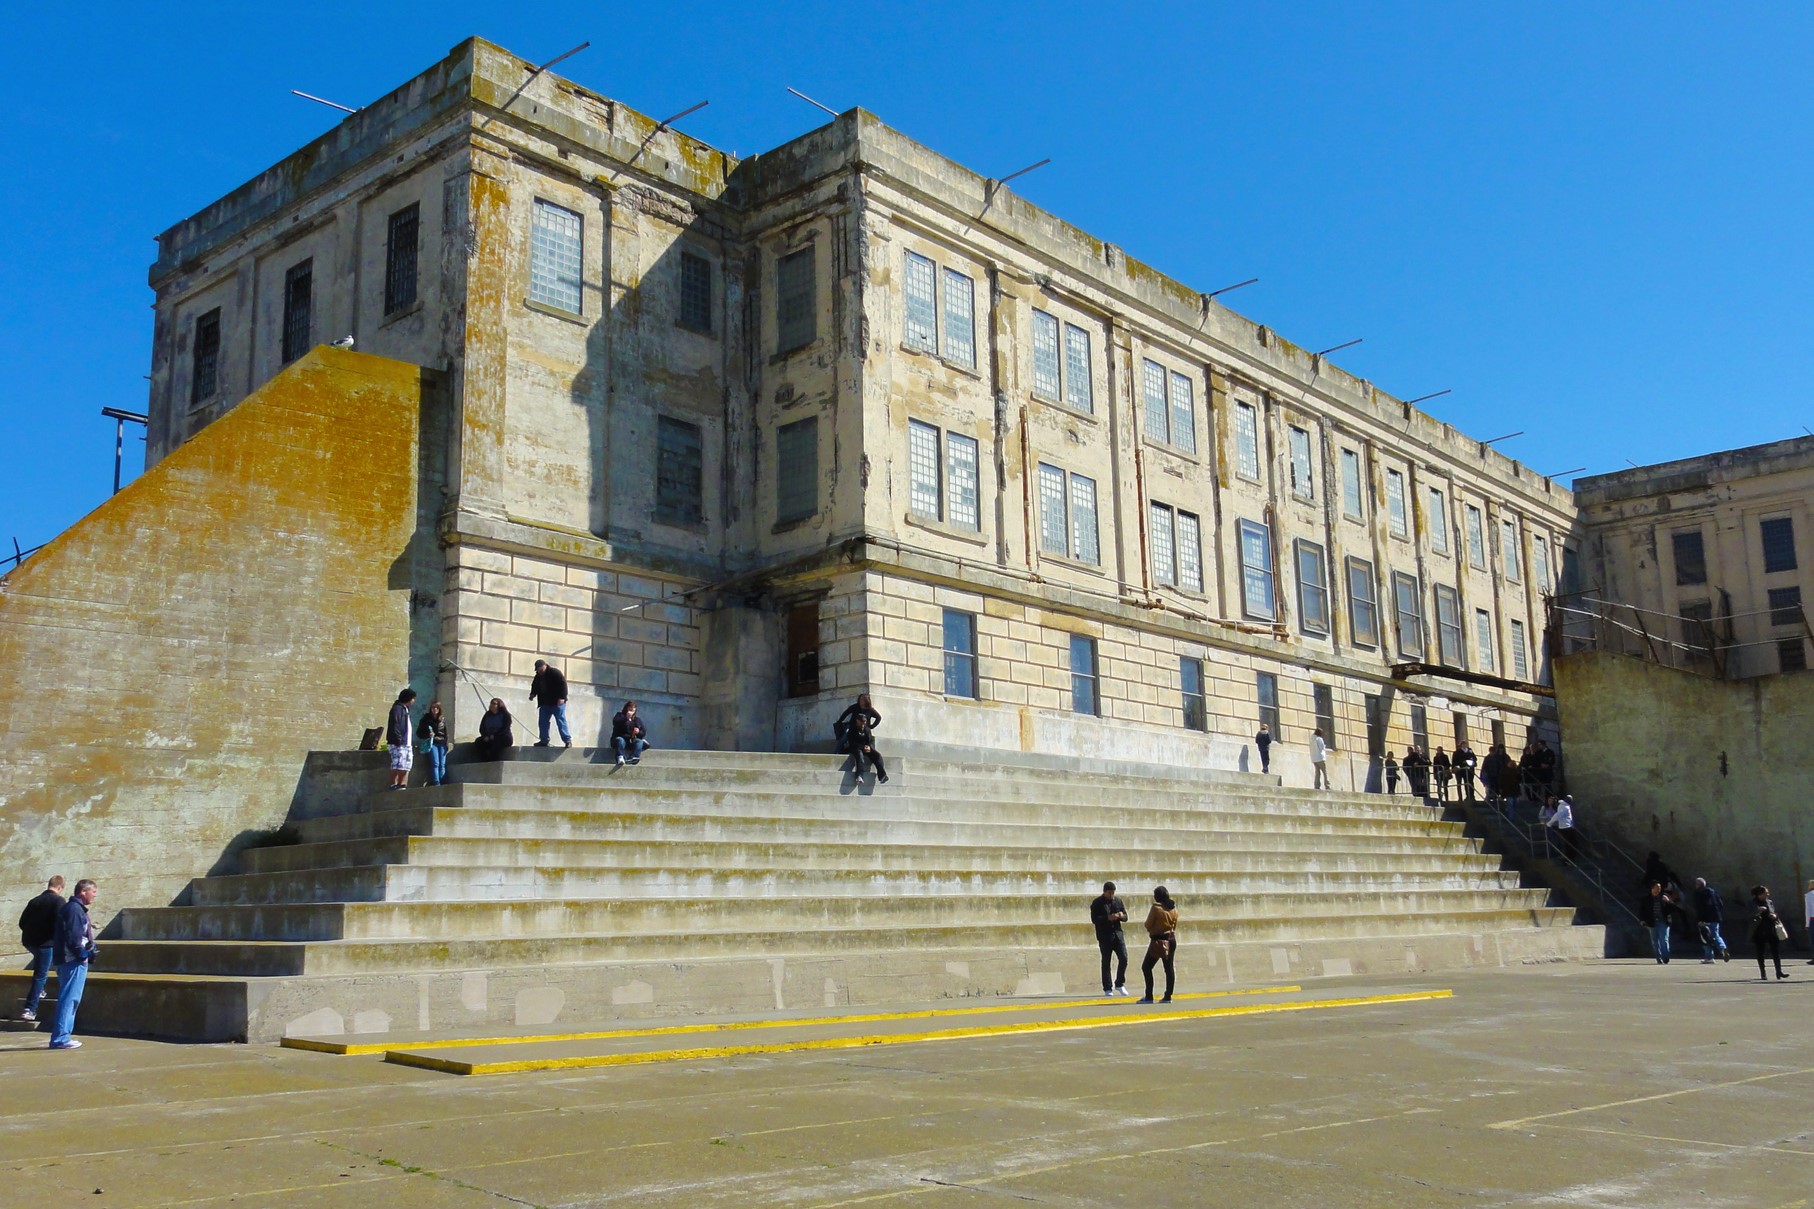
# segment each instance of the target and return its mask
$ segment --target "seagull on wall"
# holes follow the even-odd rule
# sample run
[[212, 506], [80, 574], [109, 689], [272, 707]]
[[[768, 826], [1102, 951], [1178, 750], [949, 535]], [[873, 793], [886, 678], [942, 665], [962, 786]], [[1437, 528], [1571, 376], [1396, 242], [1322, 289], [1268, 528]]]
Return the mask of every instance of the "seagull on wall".
[[337, 341], [333, 342], [332, 347], [340, 349], [352, 350], [355, 345], [355, 337], [350, 334]]

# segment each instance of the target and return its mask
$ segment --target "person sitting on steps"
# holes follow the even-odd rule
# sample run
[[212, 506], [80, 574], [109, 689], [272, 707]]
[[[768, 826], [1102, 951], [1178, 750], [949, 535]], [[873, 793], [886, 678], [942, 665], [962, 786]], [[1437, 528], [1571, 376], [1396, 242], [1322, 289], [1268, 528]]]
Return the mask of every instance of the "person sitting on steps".
[[885, 783], [889, 780], [883, 760], [874, 743], [873, 730], [881, 722], [881, 716], [874, 708], [869, 695], [864, 692], [833, 724], [839, 752], [849, 752], [855, 756], [855, 773], [860, 777], [864, 774], [866, 763], [874, 769], [878, 783]]
[[626, 763], [639, 764], [642, 752], [650, 746], [646, 738], [646, 730], [634, 700], [625, 701], [620, 711], [614, 715], [612, 722], [612, 745], [615, 751], [615, 763], [620, 767]]
[[478, 735], [475, 745], [479, 759], [485, 761], [497, 760], [514, 745], [512, 725], [513, 720], [502, 699], [494, 697], [490, 702], [486, 713], [481, 716]]

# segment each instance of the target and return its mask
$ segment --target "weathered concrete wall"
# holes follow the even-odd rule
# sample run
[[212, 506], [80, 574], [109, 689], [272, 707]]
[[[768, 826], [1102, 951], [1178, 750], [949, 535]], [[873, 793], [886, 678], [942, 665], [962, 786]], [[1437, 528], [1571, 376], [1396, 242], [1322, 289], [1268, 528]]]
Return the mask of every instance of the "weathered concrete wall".
[[[0, 899], [18, 902], [53, 873], [99, 879], [103, 919], [123, 906], [167, 904], [247, 831], [275, 827], [284, 819], [307, 750], [355, 745], [362, 727], [379, 724], [409, 670], [412, 563], [419, 564], [417, 465], [424, 372], [415, 365], [318, 348], [207, 427], [0, 582]], [[440, 629], [418, 602], [418, 622]]]
[[1758, 882], [1768, 884], [1791, 921], [1800, 918], [1800, 892], [1814, 871], [1814, 750], [1808, 739], [1814, 724], [1814, 677], [1782, 674], [1729, 683], [1667, 668], [1632, 657], [1592, 652], [1564, 656], [1555, 662], [1568, 781], [1584, 824], [1634, 848], [1638, 857], [1655, 848], [1685, 877], [1706, 876], [1742, 906], [1744, 889]]

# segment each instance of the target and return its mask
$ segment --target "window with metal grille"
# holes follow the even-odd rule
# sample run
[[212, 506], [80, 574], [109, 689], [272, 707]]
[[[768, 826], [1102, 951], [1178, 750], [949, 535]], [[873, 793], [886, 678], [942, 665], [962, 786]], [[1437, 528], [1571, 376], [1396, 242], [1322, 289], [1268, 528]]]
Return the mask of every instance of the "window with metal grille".
[[387, 226], [384, 313], [390, 315], [416, 303], [419, 254], [419, 205], [413, 203], [389, 216]]
[[946, 436], [947, 468], [947, 519], [951, 524], [974, 530], [979, 529], [978, 443], [976, 439], [950, 431]]
[[712, 264], [706, 257], [683, 251], [679, 258], [679, 301], [677, 323], [680, 327], [696, 332], [709, 334], [714, 330], [713, 313]]
[[1236, 469], [1239, 476], [1258, 482], [1260, 474], [1257, 410], [1252, 403], [1238, 402], [1234, 409], [1237, 463]]
[[1771, 611], [1769, 623], [1773, 626], [1799, 626], [1804, 622], [1801, 607], [1801, 588], [1797, 586], [1767, 590], [1768, 604]]
[[1465, 506], [1466, 530], [1469, 564], [1475, 568], [1483, 570], [1487, 567], [1482, 514], [1479, 508], [1471, 504]]
[[787, 353], [813, 343], [817, 339], [816, 272], [815, 247], [809, 246], [779, 258], [776, 268], [778, 352]]
[[1171, 433], [1172, 443], [1187, 452], [1195, 453], [1196, 447], [1194, 417], [1194, 389], [1191, 379], [1186, 375], [1174, 371], [1170, 376]]
[[1434, 590], [1436, 629], [1438, 641], [1437, 654], [1439, 663], [1451, 667], [1464, 668], [1463, 635], [1458, 594], [1454, 588], [1444, 585], [1437, 585]]
[[1449, 550], [1449, 530], [1445, 496], [1442, 490], [1432, 486], [1428, 491], [1428, 514], [1431, 543], [1433, 551], [1439, 554], [1447, 554]]
[[941, 431], [934, 426], [917, 420], [910, 420], [910, 510], [914, 515], [974, 530], [979, 527], [978, 488], [978, 444], [975, 439], [953, 432], [943, 433], [943, 459], [941, 455]]
[[1413, 704], [1409, 708], [1410, 724], [1413, 741], [1417, 747], [1427, 755], [1429, 746], [1427, 718], [1427, 707]]
[[1794, 542], [1792, 517], [1782, 517], [1761, 520], [1760, 527], [1765, 573], [1774, 573], [1795, 570], [1798, 566]]
[[1160, 585], [1180, 587], [1197, 593], [1203, 590], [1200, 544], [1200, 522], [1197, 516], [1153, 501], [1149, 506], [1149, 524], [1154, 570], [1154, 582]]
[[1091, 563], [1099, 562], [1095, 481], [1087, 477], [1066, 472], [1042, 462], [1039, 466], [1039, 486], [1041, 502], [1041, 550]]
[[1276, 618], [1274, 571], [1271, 531], [1263, 525], [1242, 519], [1238, 524], [1243, 586], [1243, 612], [1248, 618], [1271, 621]]
[[970, 277], [951, 269], [946, 269], [943, 276], [944, 298], [944, 355], [948, 360], [968, 368], [976, 367], [976, 346], [974, 328], [974, 284]]
[[703, 516], [702, 432], [698, 425], [659, 415], [657, 419], [658, 452], [654, 518], [657, 523], [685, 527], [699, 526]]
[[214, 308], [196, 318], [193, 328], [190, 403], [195, 405], [212, 398], [218, 390], [218, 374], [221, 343], [220, 320], [220, 308]]
[[819, 479], [817, 452], [817, 417], [809, 417], [782, 426], [777, 433], [777, 464], [776, 507], [778, 525], [811, 517], [817, 510]]
[[1036, 308], [1033, 313], [1033, 392], [1036, 397], [1058, 402], [1087, 414], [1094, 412], [1089, 334], [1083, 328], [1067, 323], [1063, 325], [1062, 362], [1060, 344], [1060, 323], [1055, 317]]
[[1201, 731], [1207, 731], [1207, 708], [1203, 664], [1200, 659], [1189, 657], [1180, 657], [1180, 683], [1182, 703], [1183, 724], [1186, 728]]
[[1682, 642], [1692, 650], [1703, 653], [1710, 651], [1713, 639], [1711, 622], [1713, 614], [1711, 601], [1678, 603], [1679, 616], [1681, 620]]
[[1321, 545], [1299, 539], [1296, 545], [1298, 601], [1301, 630], [1307, 634], [1326, 635], [1330, 630], [1326, 553]]
[[1065, 324], [1065, 367], [1064, 398], [1067, 405], [1086, 414], [1093, 412], [1093, 384], [1089, 334], [1084, 329], [1072, 324]]
[[1476, 644], [1479, 670], [1488, 674], [1494, 674], [1496, 667], [1496, 643], [1491, 614], [1486, 609], [1477, 609], [1475, 613], [1476, 631]]
[[1517, 521], [1510, 519], [1502, 520], [1502, 528], [1504, 576], [1508, 582], [1519, 583], [1521, 576], [1521, 562]]
[[1150, 360], [1144, 360], [1142, 368], [1146, 436], [1151, 439], [1163, 442], [1169, 440], [1169, 420], [1166, 390], [1166, 371], [1162, 366]]
[[1275, 742], [1284, 738], [1280, 721], [1277, 675], [1273, 673], [1259, 672], [1256, 676], [1256, 693], [1258, 722], [1268, 727]]
[[1421, 592], [1417, 577], [1396, 571], [1393, 575], [1395, 613], [1398, 649], [1402, 657], [1417, 659], [1423, 658], [1425, 647], [1421, 609]]
[[1302, 500], [1314, 500], [1314, 485], [1311, 435], [1308, 430], [1293, 426], [1289, 430], [1291, 488], [1293, 495]]
[[1779, 669], [1783, 673], [1805, 671], [1808, 667], [1804, 641], [1799, 638], [1782, 640], [1778, 643]]
[[1205, 590], [1201, 553], [1200, 520], [1195, 514], [1179, 511], [1177, 515], [1178, 585], [1188, 591], [1199, 592]]
[[1033, 313], [1033, 392], [1036, 396], [1055, 401], [1061, 399], [1061, 380], [1059, 354], [1059, 321], [1053, 316], [1037, 309]]
[[1378, 630], [1377, 607], [1373, 567], [1370, 562], [1349, 556], [1346, 563], [1351, 639], [1357, 645], [1372, 647], [1378, 645]]
[[1533, 533], [1531, 549], [1532, 563], [1533, 588], [1539, 592], [1548, 594], [1553, 591], [1554, 585], [1550, 577], [1550, 563], [1548, 553], [1548, 540]]
[[1173, 512], [1170, 507], [1155, 502], [1149, 505], [1149, 523], [1154, 579], [1155, 584], [1169, 586], [1176, 583]]
[[908, 250], [905, 254], [904, 286], [905, 344], [910, 350], [937, 352], [937, 314], [935, 292], [936, 274], [935, 265], [930, 259]]
[[1070, 477], [1070, 499], [1073, 557], [1081, 561], [1094, 564], [1100, 561], [1098, 538], [1096, 486], [1094, 480], [1074, 473]]
[[1389, 530], [1392, 534], [1403, 538], [1409, 535], [1405, 478], [1401, 471], [1388, 469], [1386, 473], [1386, 490], [1388, 509]]
[[1529, 677], [1527, 638], [1524, 624], [1521, 620], [1513, 619], [1509, 624], [1514, 678], [1520, 681], [1528, 681]]
[[529, 296], [532, 301], [575, 314], [582, 314], [582, 276], [583, 226], [580, 214], [537, 198], [532, 213], [530, 282]]
[[1097, 716], [1100, 712], [1097, 646], [1095, 639], [1073, 634], [1070, 640], [1070, 660], [1074, 713]]
[[910, 511], [915, 515], [936, 520], [943, 519], [943, 488], [940, 453], [940, 430], [934, 426], [917, 420], [909, 420], [909, 429], [911, 489], [910, 494]]
[[281, 351], [283, 362], [287, 364], [302, 356], [312, 346], [312, 258], [293, 266], [286, 273], [285, 281]]
[[1352, 519], [1364, 519], [1363, 503], [1364, 483], [1359, 453], [1354, 450], [1345, 449], [1341, 451], [1343, 485], [1344, 515]]
[[978, 695], [977, 655], [976, 648], [976, 617], [972, 614], [946, 608], [943, 613], [944, 692], [948, 696], [975, 699]]
[[1313, 704], [1318, 732], [1322, 735], [1328, 749], [1333, 750], [1337, 747], [1333, 694], [1333, 686], [1325, 684], [1313, 684]]

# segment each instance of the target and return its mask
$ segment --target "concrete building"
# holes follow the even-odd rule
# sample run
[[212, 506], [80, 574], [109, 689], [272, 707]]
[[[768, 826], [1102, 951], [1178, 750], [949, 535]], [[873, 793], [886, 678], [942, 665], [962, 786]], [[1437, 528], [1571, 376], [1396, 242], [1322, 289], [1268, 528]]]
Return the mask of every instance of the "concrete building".
[[522, 702], [535, 658], [566, 669], [578, 742], [596, 742], [621, 698], [639, 699], [661, 745], [783, 750], [828, 739], [830, 721], [858, 690], [874, 693], [890, 740], [1244, 769], [1262, 719], [1280, 736], [1278, 769], [1307, 782], [1311, 728], [1329, 733], [1337, 788], [1368, 785], [1370, 751], [1523, 738], [1549, 726], [1541, 600], [1569, 553], [1574, 500], [1556, 484], [855, 110], [770, 152], [738, 160], [476, 39], [159, 239], [149, 457], [155, 463], [313, 345], [353, 335], [358, 348], [439, 371], [425, 431], [424, 489], [445, 555], [444, 578], [413, 584], [412, 682], [454, 703], [456, 732], [470, 735], [481, 694]]

